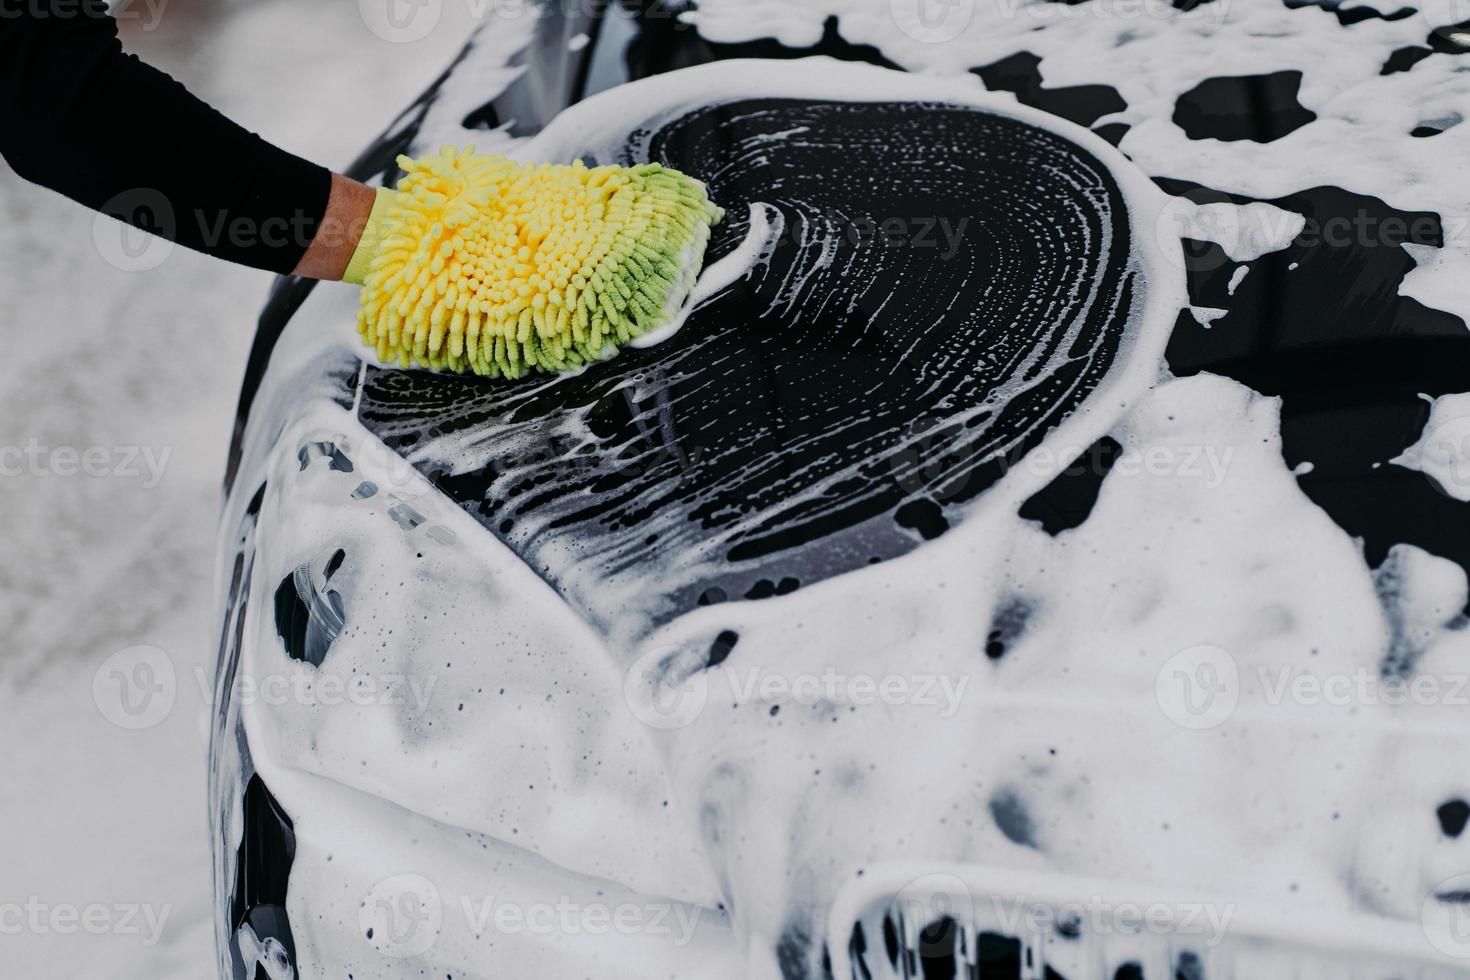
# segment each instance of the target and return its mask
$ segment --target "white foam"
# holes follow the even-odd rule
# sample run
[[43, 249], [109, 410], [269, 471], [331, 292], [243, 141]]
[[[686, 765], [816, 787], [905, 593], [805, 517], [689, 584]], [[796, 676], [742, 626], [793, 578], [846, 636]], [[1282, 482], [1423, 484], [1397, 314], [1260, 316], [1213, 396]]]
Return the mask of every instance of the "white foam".
[[1249, 266], [1243, 265], [1233, 271], [1230, 281], [1227, 286], [1227, 294], [1233, 296], [1235, 292], [1250, 270]]
[[[355, 677], [434, 679], [428, 702], [337, 706], [256, 701], [240, 708], [252, 760], [295, 823], [298, 850], [288, 902], [302, 975], [573, 975], [595, 960], [598, 976], [776, 976], [775, 944], [794, 921], [823, 932], [827, 907], [864, 869], [963, 862], [1128, 880], [1265, 901], [1325, 918], [1348, 913], [1412, 922], [1437, 883], [1464, 869], [1465, 850], [1437, 840], [1432, 810], [1460, 785], [1446, 761], [1470, 750], [1464, 713], [1449, 701], [1311, 700], [1293, 682], [1379, 676], [1384, 659], [1410, 633], [1420, 676], [1444, 679], [1470, 656], [1470, 633], [1446, 625], [1465, 585], [1448, 563], [1419, 551], [1395, 551], [1400, 588], [1384, 601], [1357, 543], [1305, 496], [1282, 458], [1278, 402], [1221, 377], [1168, 378], [1162, 344], [1184, 299], [1177, 235], [1159, 234], [1166, 198], [1105, 141], [980, 89], [973, 78], [906, 77], [819, 59], [768, 66], [734, 62], [646, 80], [589, 100], [511, 151], [528, 160], [613, 152], [632, 125], [711, 100], [766, 95], [867, 99], [942, 99], [1007, 113], [1072, 137], [1115, 170], [1130, 206], [1151, 300], [1105, 384], [946, 534], [903, 557], [766, 600], [702, 608], [645, 637], [595, 632], [513, 554], [302, 379], [356, 354], [351, 293], [317, 289], [283, 335], [247, 434], [245, 464], [225, 522], [224, 563], [245, 502], [268, 476], [241, 670], [252, 677], [321, 675], [287, 658], [273, 629], [270, 592], [286, 573], [330, 547], [349, 550], [348, 625], [323, 667]], [[1117, 83], [1130, 103], [1125, 148], [1148, 169], [1242, 193], [1280, 194], [1338, 177], [1361, 190], [1401, 165], [1391, 204], [1425, 208], [1454, 196], [1444, 173], [1404, 156], [1392, 137], [1326, 160], [1321, 147], [1367, 133], [1339, 93], [1349, 82], [1386, 93], [1371, 60], [1424, 31], [1398, 22], [1355, 25], [1351, 52], [1323, 11], [1211, 4], [1176, 20], [1111, 26], [1026, 4], [1012, 20], [981, 18], [954, 43], [913, 44], [887, 20], [888, 3], [704, 1], [697, 23], [714, 40], [775, 34], [790, 44], [813, 43], [827, 14], [840, 14], [843, 34], [913, 68], [959, 71], [1028, 47], [1042, 55], [1047, 84]], [[1276, 146], [1190, 145], [1139, 120], [1168, 117], [1167, 99], [1205, 76], [1290, 67], [1321, 63], [1302, 94], [1324, 119]], [[578, 903], [657, 901], [699, 914], [694, 942], [474, 931], [455, 910], [487, 893], [525, 908], [561, 894]], [[1105, 433], [1124, 447], [1085, 523], [1054, 536], [1016, 514], [1023, 502]], [[359, 910], [410, 875], [430, 882], [442, 922], [425, 949], [396, 959], [359, 929]], [[1289, 241], [1296, 218], [1252, 204], [1260, 236], [1225, 236], [1237, 262]], [[359, 468], [352, 476], [296, 463], [301, 440], [340, 435]], [[455, 80], [414, 149], [453, 141], [469, 95]], [[427, 518], [415, 531], [386, 520], [384, 496], [352, 501], [354, 483], [379, 479]], [[1027, 620], [998, 657], [987, 656], [1002, 610], [1021, 602]], [[671, 674], [663, 667], [698, 665], [726, 629], [740, 642], [719, 667]], [[758, 242], [753, 236], [695, 291], [744, 272]], [[907, 699], [858, 701], [855, 683], [894, 679]], [[1447, 396], [1433, 410], [1451, 425], [1470, 412], [1467, 396]], [[998, 799], [1020, 811], [1022, 830], [994, 818]], [[648, 567], [643, 587], [658, 590], [667, 570]], [[474, 446], [459, 442], [457, 466], [471, 466]], [[796, 695], [834, 672], [839, 686]], [[453, 531], [453, 545], [428, 537], [432, 525]], [[1439, 469], [1430, 445], [1413, 465]], [[1210, 207], [1236, 224], [1247, 209]]]
[[1192, 305], [1188, 307], [1195, 320], [1203, 327], [1208, 329], [1213, 325], [1214, 321], [1228, 314], [1228, 310], [1221, 308]]
[[[1330, 12], [1313, 4], [1294, 9], [1277, 0], [1202, 3], [1190, 11], [1177, 11], [1165, 0], [1094, 0], [1074, 5], [1041, 0], [967, 0], [946, 5], [910, 0], [702, 0], [689, 18], [712, 40], [732, 43], [774, 36], [788, 43], [814, 44], [827, 17], [836, 17], [845, 40], [876, 46], [886, 58], [911, 71], [960, 76], [977, 85], [969, 71], [1025, 50], [1037, 54], [1045, 87], [1106, 83], [1118, 90], [1128, 107], [1105, 121], [1129, 124], [1120, 147], [1149, 175], [1191, 181], [1224, 192], [1271, 199], [1326, 184], [1381, 198], [1398, 210], [1438, 212], [1446, 229], [1442, 262], [1403, 291], [1470, 321], [1470, 296], [1459, 286], [1470, 266], [1470, 202], [1463, 193], [1462, 161], [1470, 154], [1470, 127], [1455, 125], [1432, 138], [1432, 147], [1409, 133], [1424, 121], [1460, 119], [1470, 98], [1470, 76], [1455, 57], [1431, 56], [1408, 71], [1382, 75], [1381, 68], [1395, 49], [1424, 44], [1431, 27], [1464, 21], [1467, 12], [1459, 0], [1357, 6], [1411, 6], [1417, 13], [1398, 20], [1368, 19], [1342, 29]], [[1207, 78], [1302, 70], [1300, 100], [1318, 119], [1272, 142], [1193, 140], [1171, 120], [1177, 98]]]
[[[769, 255], [773, 244], [773, 235], [779, 235], [780, 225], [771, 221], [772, 208], [759, 204], [751, 204], [749, 211], [749, 231], [739, 246], [727, 255], [704, 268], [675, 316], [665, 325], [634, 340], [628, 345], [635, 348], [651, 347], [666, 341], [674, 336], [693, 312], [747, 274]], [[689, 263], [689, 257], [682, 262]]]
[[1430, 399], [1431, 411], [1420, 438], [1390, 462], [1397, 465], [1422, 472], [1431, 478], [1443, 492], [1461, 501], [1470, 501], [1470, 392], [1445, 395]]

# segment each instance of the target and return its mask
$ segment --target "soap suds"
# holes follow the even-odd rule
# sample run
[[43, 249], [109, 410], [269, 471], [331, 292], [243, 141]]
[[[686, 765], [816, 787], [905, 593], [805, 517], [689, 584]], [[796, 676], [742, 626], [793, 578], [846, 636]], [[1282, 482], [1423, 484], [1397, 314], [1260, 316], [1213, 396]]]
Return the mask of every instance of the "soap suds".
[[650, 347], [663, 342], [674, 336], [690, 315], [707, 301], [744, 276], [759, 263], [768, 259], [774, 244], [774, 237], [780, 235], [784, 226], [780, 213], [761, 205], [752, 205], [750, 209], [749, 230], [745, 239], [736, 249], [703, 269], [689, 292], [678, 313], [664, 326], [636, 338], [628, 345], [635, 348]]
[[[1129, 126], [1120, 146], [1145, 172], [1261, 199], [1278, 198], [1313, 186], [1334, 185], [1356, 193], [1379, 195], [1400, 211], [1434, 211], [1459, 234], [1446, 234], [1442, 270], [1416, 277], [1404, 292], [1470, 321], [1470, 297], [1457, 288], [1470, 270], [1470, 204], [1460, 192], [1463, 159], [1470, 153], [1470, 134], [1463, 125], [1448, 129], [1434, 141], [1452, 141], [1429, 154], [1411, 132], [1422, 119], [1452, 117], [1470, 98], [1470, 77], [1456, 57], [1433, 53], [1407, 72], [1380, 74], [1383, 65], [1397, 49], [1424, 45], [1432, 27], [1459, 23], [1467, 15], [1458, 0], [1424, 0], [1411, 5], [1417, 14], [1392, 20], [1373, 18], [1342, 28], [1313, 4], [1294, 6], [1272, 0], [1200, 3], [1182, 11], [1165, 2], [1068, 4], [1041, 0], [978, 0], [928, 7], [916, 0], [761, 0], [704, 0], [686, 17], [710, 40], [733, 43], [764, 37], [813, 44], [827, 18], [836, 17], [847, 41], [876, 46], [887, 58], [912, 72], [958, 75], [1027, 50], [1040, 58], [1039, 69], [1048, 88], [1104, 83], [1114, 87], [1128, 107], [1109, 119]], [[1179, 97], [1210, 78], [1250, 76], [1302, 71], [1298, 101], [1317, 118], [1272, 142], [1194, 140], [1171, 120]]]
[[1470, 502], [1470, 392], [1439, 396], [1429, 400], [1431, 406], [1428, 419], [1418, 440], [1389, 462], [1407, 468], [1420, 471], [1432, 480], [1437, 488], [1458, 500]]
[[1236, 290], [1247, 274], [1250, 270], [1249, 265], [1242, 265], [1233, 272], [1230, 280], [1227, 286], [1227, 294], [1233, 296]]
[[1189, 309], [1195, 320], [1206, 329], [1210, 329], [1214, 321], [1228, 314], [1228, 309], [1190, 305]]
[[[1106, 383], [941, 534], [898, 557], [750, 601], [717, 601], [658, 625], [595, 629], [533, 568], [364, 426], [327, 377], [355, 357], [350, 293], [316, 289], [286, 328], [249, 424], [239, 478], [222, 526], [221, 580], [229, 579], [255, 488], [266, 485], [239, 617], [238, 682], [281, 678], [300, 698], [227, 698], [215, 744], [218, 881], [229, 894], [244, 779], [258, 772], [294, 820], [297, 848], [288, 905], [301, 976], [679, 976], [822, 975], [823, 938], [841, 960], [852, 919], [828, 915], [859, 878], [885, 888], [935, 872], [967, 876], [975, 866], [1149, 884], [1150, 893], [1238, 896], [1286, 910], [1276, 921], [1352, 921], [1360, 941], [1413, 934], [1438, 885], [1465, 869], [1436, 809], [1466, 793], [1463, 775], [1443, 761], [1470, 750], [1463, 713], [1442, 688], [1470, 657], [1463, 572], [1420, 548], [1370, 570], [1357, 544], [1305, 496], [1281, 452], [1280, 403], [1221, 376], [1170, 379], [1161, 362], [1163, 334], [1184, 306], [1178, 237], [1217, 242], [1241, 264], [1290, 244], [1304, 219], [1270, 204], [1173, 206], [1097, 137], [1065, 131], [1119, 171], [1160, 308], [1138, 324]], [[1022, 3], [1008, 19], [986, 2], [948, 38], [895, 31], [887, 0], [705, 0], [691, 17], [708, 40], [816, 43], [830, 14], [850, 42], [875, 45], [902, 66], [964, 78], [899, 78], [815, 62], [726, 66], [647, 81], [569, 111], [533, 144], [496, 131], [489, 147], [550, 158], [621, 152], [625, 126], [657, 110], [644, 135], [694, 102], [755, 95], [958, 101], [1058, 125], [980, 88], [969, 70], [1031, 49], [1047, 88], [1115, 84], [1126, 103], [1122, 147], [1144, 173], [1272, 199], [1326, 183], [1446, 215], [1446, 249], [1419, 252], [1403, 291], [1462, 315], [1465, 245], [1449, 229], [1468, 208], [1459, 192], [1464, 126], [1444, 131], [1445, 154], [1414, 153], [1412, 125], [1449, 112], [1470, 90], [1453, 57], [1435, 54], [1405, 73], [1378, 75], [1383, 60], [1448, 18], [1448, 4], [1426, 3], [1424, 16], [1339, 25], [1323, 11], [1269, 3], [1209, 5], [1121, 22], [1061, 4]], [[1284, 72], [1306, 64], [1298, 99], [1317, 119], [1267, 143], [1192, 140], [1167, 121], [1178, 95], [1209, 77]], [[343, 628], [319, 666], [292, 659], [268, 610], [277, 582], [339, 547], [354, 557]], [[475, 928], [487, 897], [524, 909], [560, 898], [585, 908], [661, 906], [696, 923], [688, 944], [663, 934], [540, 937]], [[1121, 460], [1095, 476], [1096, 498], [1080, 522], [1049, 530], [1017, 514], [1064, 466], [1093, 466], [1084, 450], [1111, 434]], [[413, 152], [465, 141], [459, 120], [517, 72], [477, 55], [429, 112]], [[1203, 648], [1232, 668], [1231, 710], [1203, 729], [1156, 696]], [[1423, 437], [1395, 461], [1453, 487], [1470, 394], [1437, 398]], [[449, 484], [482, 463], [482, 443], [517, 420], [489, 419], [406, 452]], [[1303, 696], [1343, 678], [1383, 678], [1386, 667], [1442, 690], [1431, 701]], [[367, 939], [360, 917], [406, 897], [415, 911], [438, 910], [438, 929], [406, 946], [378, 929]], [[606, 598], [629, 609], [688, 570], [654, 553], [627, 593]], [[373, 681], [381, 699], [324, 705], [322, 670]], [[238, 947], [268, 970], [281, 970], [276, 948], [242, 932]], [[924, 700], [944, 684], [966, 691], [948, 718]], [[858, 702], [858, 684], [888, 680], [897, 700]], [[351, 470], [318, 462], [307, 448], [329, 439]], [[577, 440], [548, 449], [556, 464], [575, 465]], [[818, 270], [826, 255], [815, 237], [800, 239]], [[751, 266], [745, 254], [722, 271], [737, 283]]]

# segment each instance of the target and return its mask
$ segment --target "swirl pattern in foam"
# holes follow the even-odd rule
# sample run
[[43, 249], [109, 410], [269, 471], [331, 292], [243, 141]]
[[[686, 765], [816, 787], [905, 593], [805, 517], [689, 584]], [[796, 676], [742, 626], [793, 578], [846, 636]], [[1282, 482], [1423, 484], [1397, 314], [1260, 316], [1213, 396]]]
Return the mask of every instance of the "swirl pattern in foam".
[[[1131, 234], [1131, 208], [1163, 199], [1135, 181], [1126, 194], [1114, 171], [1126, 164], [1097, 140], [1085, 148], [1026, 114], [973, 103], [924, 101], [933, 86], [869, 69], [829, 67], [805, 84], [825, 93], [837, 78], [856, 91], [913, 92], [918, 101], [706, 97], [661, 109], [662, 123], [628, 126], [634, 139], [614, 151], [617, 162], [656, 161], [699, 175], [732, 216], [716, 230], [709, 254], [716, 261], [745, 241], [751, 207], [770, 217], [773, 241], [747, 275], [692, 312], [673, 339], [568, 379], [490, 388], [414, 373], [368, 369], [361, 404], [362, 419], [545, 574], [566, 596], [607, 628], [636, 608], [661, 621], [706, 601], [781, 592], [905, 552], [943, 531], [1052, 429], [1081, 410], [1121, 358], [1135, 357], [1146, 313], [1170, 318], [1178, 274]], [[689, 72], [687, 84], [737, 91], [743, 64]], [[656, 566], [660, 589], [643, 587]], [[620, 105], [647, 104], [633, 92]]]

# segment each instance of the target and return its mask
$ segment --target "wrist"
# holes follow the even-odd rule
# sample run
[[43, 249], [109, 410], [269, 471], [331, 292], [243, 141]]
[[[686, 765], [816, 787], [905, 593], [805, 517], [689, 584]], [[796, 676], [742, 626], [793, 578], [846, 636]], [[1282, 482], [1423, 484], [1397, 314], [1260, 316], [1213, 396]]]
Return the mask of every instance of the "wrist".
[[333, 173], [327, 208], [305, 253], [293, 272], [297, 276], [325, 280], [341, 280], [369, 224], [377, 195], [374, 189], [342, 175]]
[[358, 285], [363, 285], [380, 250], [381, 242], [387, 231], [388, 215], [397, 195], [395, 191], [385, 188], [378, 188], [363, 230], [341, 278], [346, 282]]

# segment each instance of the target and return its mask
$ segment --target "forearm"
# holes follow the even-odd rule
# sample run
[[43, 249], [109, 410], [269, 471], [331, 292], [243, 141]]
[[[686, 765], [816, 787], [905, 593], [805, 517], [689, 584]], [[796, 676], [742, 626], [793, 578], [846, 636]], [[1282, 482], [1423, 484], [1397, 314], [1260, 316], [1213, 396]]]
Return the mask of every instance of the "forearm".
[[376, 194], [374, 190], [350, 178], [333, 173], [329, 200], [325, 213], [307, 250], [294, 269], [294, 274], [310, 278], [336, 281], [342, 278], [371, 214]]
[[[327, 170], [284, 151], [234, 123], [186, 91], [179, 83], [122, 51], [114, 23], [99, 0], [0, 0], [0, 151], [18, 174], [98, 210], [192, 248], [224, 259], [280, 273], [331, 274], [341, 247], [312, 247], [334, 202], [337, 225], [348, 223], [366, 188], [333, 178]], [[339, 226], [337, 239], [351, 233]]]

